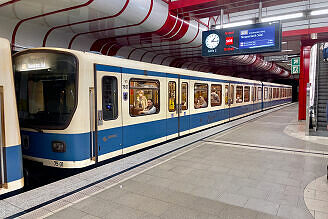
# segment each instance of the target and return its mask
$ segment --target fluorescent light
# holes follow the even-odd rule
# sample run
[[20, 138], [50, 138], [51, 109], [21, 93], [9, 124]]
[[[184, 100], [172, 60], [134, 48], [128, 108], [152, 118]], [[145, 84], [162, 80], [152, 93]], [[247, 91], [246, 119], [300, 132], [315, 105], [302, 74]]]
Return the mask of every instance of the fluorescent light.
[[282, 44], [287, 44], [287, 42], [282, 42]]
[[290, 52], [295, 50], [287, 49], [285, 50], [280, 50], [283, 52]]
[[270, 17], [266, 17], [262, 18], [262, 22], [267, 22], [280, 20], [284, 20], [298, 18], [302, 17], [305, 15], [301, 12], [299, 13], [289, 14], [274, 16]]
[[315, 15], [319, 15], [328, 14], [328, 9], [322, 9], [320, 10], [315, 10], [310, 12], [310, 15], [315, 16]]
[[[223, 24], [223, 28], [227, 28], [241, 26], [247, 25], [254, 24], [254, 21], [252, 20], [246, 20], [244, 21], [236, 22]], [[217, 25], [216, 28], [220, 28], [220, 25]]]

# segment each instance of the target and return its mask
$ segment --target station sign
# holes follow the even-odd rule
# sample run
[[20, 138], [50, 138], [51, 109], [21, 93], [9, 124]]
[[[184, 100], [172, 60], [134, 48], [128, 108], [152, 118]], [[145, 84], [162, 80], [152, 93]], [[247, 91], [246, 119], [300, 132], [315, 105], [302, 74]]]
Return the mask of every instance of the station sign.
[[270, 52], [277, 52], [281, 51], [281, 25], [279, 21], [276, 22], [260, 23], [244, 26], [221, 29], [211, 30], [207, 31], [203, 31], [202, 36], [202, 56], [208, 57], [215, 56], [226, 56], [233, 55], [252, 54]]
[[291, 61], [291, 74], [300, 74], [300, 57], [295, 57], [297, 58], [292, 58]]
[[274, 62], [283, 61], [288, 61], [288, 55], [279, 55], [275, 56], [268, 56], [264, 57], [264, 60], [267, 61], [276, 61]]

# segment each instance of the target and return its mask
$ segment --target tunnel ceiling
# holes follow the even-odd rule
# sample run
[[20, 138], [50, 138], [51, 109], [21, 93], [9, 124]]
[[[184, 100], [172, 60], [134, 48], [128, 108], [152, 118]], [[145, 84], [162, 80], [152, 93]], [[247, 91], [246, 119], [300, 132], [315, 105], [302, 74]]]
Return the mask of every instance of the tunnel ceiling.
[[205, 58], [201, 56], [201, 33], [220, 23], [220, 14], [222, 8], [224, 13], [222, 18], [224, 23], [231, 23], [250, 19], [256, 21], [259, 16], [259, 0], [251, 0], [151, 0], [59, 0], [55, 1], [47, 0], [2, 0], [0, 4], [0, 36], [11, 40], [14, 50], [20, 50], [24, 48], [48, 46], [55, 47], [70, 48], [85, 51], [96, 51], [104, 55], [121, 57], [141, 61], [187, 69], [261, 80], [270, 80], [278, 78], [286, 78], [290, 77], [288, 62], [273, 63], [264, 61], [264, 57], [271, 55], [287, 54], [291, 57], [299, 55], [301, 42], [312, 39], [325, 40], [328, 36], [328, 22], [327, 15], [321, 16], [308, 16], [310, 11], [328, 7], [328, 2], [324, 0], [301, 1], [297, 0], [262, 0], [262, 17], [275, 16], [302, 12], [307, 15], [297, 19], [282, 21], [283, 31], [282, 53], [262, 54], [225, 57]]

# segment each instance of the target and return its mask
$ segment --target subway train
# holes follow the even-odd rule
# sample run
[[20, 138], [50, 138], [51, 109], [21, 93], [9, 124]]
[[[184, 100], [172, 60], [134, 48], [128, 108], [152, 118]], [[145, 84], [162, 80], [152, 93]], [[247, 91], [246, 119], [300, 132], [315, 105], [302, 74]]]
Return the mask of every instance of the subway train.
[[21, 129], [21, 133], [23, 157], [46, 166], [62, 168], [81, 168], [124, 154], [223, 123], [266, 109], [292, 102], [292, 91], [291, 86], [237, 78], [175, 68], [89, 53], [85, 52], [54, 48], [37, 48], [18, 52], [13, 57], [13, 64], [18, 112]]
[[19, 125], [16, 104], [13, 73], [12, 69], [10, 44], [8, 40], [0, 38], [0, 195], [17, 190], [24, 186], [22, 163], [22, 158], [21, 141]]

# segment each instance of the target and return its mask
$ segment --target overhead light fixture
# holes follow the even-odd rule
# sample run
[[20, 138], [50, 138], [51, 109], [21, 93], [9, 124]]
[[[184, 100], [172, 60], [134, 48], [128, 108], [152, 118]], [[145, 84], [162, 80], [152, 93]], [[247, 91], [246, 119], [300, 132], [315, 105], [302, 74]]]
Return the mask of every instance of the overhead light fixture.
[[311, 39], [317, 39], [317, 33], [311, 33]]
[[311, 17], [312, 16], [321, 15], [328, 14], [328, 9], [322, 9], [318, 10], [314, 10], [310, 12]]
[[282, 44], [287, 44], [287, 42], [282, 42]]
[[268, 22], [272, 21], [285, 20], [299, 18], [304, 16], [304, 13], [300, 12], [299, 13], [289, 14], [274, 16], [268, 17], [264, 17], [262, 18], [262, 22]]
[[[254, 24], [254, 21], [252, 20], [244, 20], [246, 21], [235, 22], [223, 24], [223, 28], [227, 28], [241, 26], [247, 25]], [[217, 25], [216, 28], [219, 29], [220, 29], [220, 25]]]
[[285, 50], [280, 50], [283, 52], [290, 52], [295, 50], [287, 49]]

